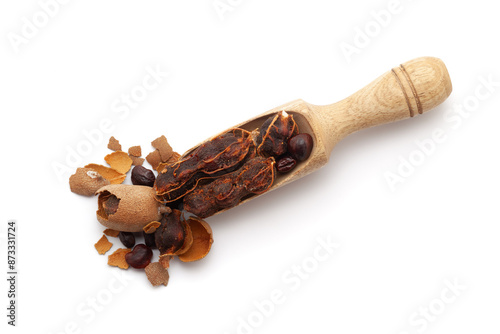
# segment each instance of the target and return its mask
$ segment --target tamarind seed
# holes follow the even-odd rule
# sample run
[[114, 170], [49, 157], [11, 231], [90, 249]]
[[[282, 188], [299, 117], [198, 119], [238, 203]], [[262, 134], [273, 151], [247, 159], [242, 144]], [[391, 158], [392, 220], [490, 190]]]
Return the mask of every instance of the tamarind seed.
[[313, 147], [313, 141], [312, 136], [306, 133], [302, 133], [291, 137], [288, 141], [288, 151], [291, 155], [294, 158], [298, 161], [303, 161], [307, 159], [310, 155]]
[[156, 248], [155, 234], [153, 233], [145, 233], [143, 230], [143, 234], [146, 246], [150, 247], [151, 248]]
[[282, 173], [286, 173], [292, 170], [296, 165], [297, 161], [289, 155], [286, 155], [281, 158], [280, 158], [276, 164], [276, 168], [278, 172]]
[[134, 268], [139, 269], [144, 268], [150, 263], [153, 253], [149, 247], [144, 244], [138, 244], [133, 248], [131, 252], [130, 252], [125, 255], [125, 259], [128, 264]]
[[128, 248], [132, 248], [135, 244], [135, 237], [133, 233], [131, 232], [120, 232], [119, 234], [119, 238], [123, 245]]
[[153, 172], [150, 170], [140, 165], [136, 165], [133, 169], [131, 173], [131, 178], [132, 184], [137, 185], [141, 185], [153, 187], [156, 178]]

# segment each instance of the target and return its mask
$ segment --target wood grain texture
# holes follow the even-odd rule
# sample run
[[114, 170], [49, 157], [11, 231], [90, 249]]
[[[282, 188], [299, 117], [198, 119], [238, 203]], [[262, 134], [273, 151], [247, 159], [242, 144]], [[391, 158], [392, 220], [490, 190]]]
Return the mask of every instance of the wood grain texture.
[[[452, 84], [446, 67], [440, 59], [431, 57], [422, 57], [404, 63], [390, 70], [360, 90], [345, 99], [333, 104], [321, 106], [310, 104], [302, 100], [296, 100], [273, 109], [235, 126], [251, 131], [257, 128], [271, 115], [280, 111], [285, 111], [293, 115], [301, 132], [309, 133], [313, 137], [314, 147], [309, 159], [298, 164], [290, 173], [278, 176], [270, 190], [276, 189], [286, 184], [304, 176], [318, 169], [327, 163], [331, 152], [336, 144], [344, 137], [356, 131], [369, 127], [413, 117], [428, 111], [445, 101], [452, 91]], [[202, 143], [185, 152], [185, 157]], [[226, 130], [206, 140], [209, 140], [228, 131]], [[253, 196], [240, 203], [241, 204], [257, 196]]]
[[444, 101], [451, 94], [452, 86], [448, 72], [443, 62], [439, 58], [425, 57], [412, 60], [390, 70], [357, 92], [342, 101], [326, 106], [310, 106], [312, 112], [324, 120], [314, 130], [322, 134], [325, 139], [326, 145], [325, 150], [330, 152], [340, 139], [355, 131], [381, 124], [388, 123], [416, 116], [430, 110]]

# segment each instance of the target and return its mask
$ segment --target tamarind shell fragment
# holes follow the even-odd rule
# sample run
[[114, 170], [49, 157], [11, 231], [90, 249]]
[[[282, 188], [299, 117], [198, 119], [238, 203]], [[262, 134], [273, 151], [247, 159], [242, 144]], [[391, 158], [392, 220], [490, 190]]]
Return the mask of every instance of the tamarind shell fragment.
[[213, 233], [211, 228], [208, 223], [201, 219], [197, 217], [190, 217], [187, 222], [191, 229], [193, 237], [193, 242], [190, 248], [183, 254], [179, 255], [179, 259], [184, 262], [190, 262], [199, 260], [205, 257], [209, 252], [211, 248], [213, 241]]
[[131, 232], [141, 232], [146, 225], [153, 221], [157, 221], [161, 219], [162, 213], [171, 211], [170, 209], [157, 201], [156, 202], [155, 193], [151, 187], [134, 185], [115, 184], [117, 185], [108, 185], [101, 188], [95, 193], [98, 195], [98, 209], [96, 213], [97, 219], [101, 224], [107, 227], [118, 231]]

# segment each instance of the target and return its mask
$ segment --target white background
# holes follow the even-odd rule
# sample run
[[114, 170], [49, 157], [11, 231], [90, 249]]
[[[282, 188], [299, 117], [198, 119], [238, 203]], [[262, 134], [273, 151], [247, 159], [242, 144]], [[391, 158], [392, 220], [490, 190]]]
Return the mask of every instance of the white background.
[[[45, 23], [41, 5], [49, 0], [3, 1], [0, 6], [1, 172], [1, 269], [6, 274], [6, 227], [8, 219], [18, 220], [18, 327], [14, 329], [6, 324], [7, 287], [5, 278], [0, 286], [2, 327], [13, 333], [136, 333], [140, 332], [205, 333], [462, 333], [499, 331], [500, 291], [498, 204], [499, 173], [498, 144], [500, 57], [498, 12], [491, 1], [401, 1], [381, 26], [373, 15], [393, 8], [390, 1], [305, 1], [223, 0], [231, 9], [219, 14], [212, 0], [198, 1], [75, 1], [58, 5]], [[107, 256], [98, 255], [93, 246], [104, 230], [95, 219], [96, 199], [71, 194], [67, 180], [77, 167], [66, 162], [71, 152], [88, 140], [83, 132], [96, 132], [103, 119], [110, 119], [113, 129], [90, 147], [77, 166], [103, 162], [108, 136], [118, 137], [124, 148], [141, 144], [144, 153], [151, 152], [150, 141], [164, 134], [179, 153], [213, 134], [274, 107], [297, 98], [316, 104], [329, 104], [345, 98], [391, 68], [419, 56], [435, 56], [445, 61], [453, 82], [453, 93], [444, 104], [423, 116], [354, 133], [335, 147], [328, 165], [312, 175], [209, 220], [216, 240], [208, 257], [196, 263], [171, 262], [169, 287], [151, 287], [143, 272], [107, 266]], [[141, 85], [149, 67], [170, 74], [127, 115], [115, 112], [121, 97]], [[318, 239], [338, 241], [340, 247], [316, 266], [311, 257], [319, 244]], [[412, 157], [425, 157], [392, 188], [385, 178]], [[416, 142], [430, 139], [435, 129], [443, 129], [446, 138], [423, 156]], [[268, 301], [274, 290], [283, 292], [282, 303], [270, 307]], [[309, 277], [300, 279], [289, 269], [305, 264]], [[342, 42], [358, 48], [349, 58], [341, 50]], [[27, 21], [43, 25], [25, 37]], [[359, 30], [371, 29], [369, 41], [359, 41]], [[26, 38], [16, 47], [13, 36]], [[447, 287], [452, 283], [460, 286], [455, 293]], [[68, 167], [58, 175], [53, 166]], [[260, 311], [256, 304], [267, 305], [267, 311]], [[484, 80], [497, 83], [486, 88]], [[113, 250], [121, 244], [115, 238]], [[124, 274], [120, 282], [115, 275]]]

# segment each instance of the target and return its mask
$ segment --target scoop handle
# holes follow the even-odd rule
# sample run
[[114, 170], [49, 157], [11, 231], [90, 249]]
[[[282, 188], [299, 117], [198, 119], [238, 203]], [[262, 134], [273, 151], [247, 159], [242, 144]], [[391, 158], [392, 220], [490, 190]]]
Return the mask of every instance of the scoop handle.
[[330, 150], [341, 139], [350, 133], [373, 126], [413, 117], [428, 111], [445, 101], [452, 91], [452, 84], [446, 66], [440, 59], [432, 57], [422, 57], [404, 63], [390, 70], [357, 92], [342, 101], [327, 106], [317, 106], [316, 111], [323, 120], [326, 143]]

